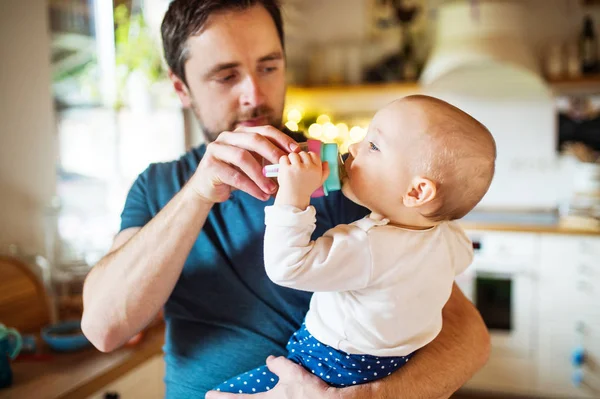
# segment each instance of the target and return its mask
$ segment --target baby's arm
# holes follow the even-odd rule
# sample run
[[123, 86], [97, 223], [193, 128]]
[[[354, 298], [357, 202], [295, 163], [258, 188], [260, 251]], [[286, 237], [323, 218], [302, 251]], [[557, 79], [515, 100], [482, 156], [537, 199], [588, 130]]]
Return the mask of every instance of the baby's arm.
[[266, 228], [264, 248], [265, 268], [270, 279], [277, 284], [288, 287], [308, 291], [345, 291], [363, 288], [368, 284], [371, 274], [371, 263], [370, 249], [366, 232], [352, 225], [340, 225], [328, 231], [321, 238], [311, 242], [311, 236], [315, 228], [316, 214], [314, 207], [310, 206], [305, 210], [288, 205], [274, 205], [265, 209], [265, 217]]

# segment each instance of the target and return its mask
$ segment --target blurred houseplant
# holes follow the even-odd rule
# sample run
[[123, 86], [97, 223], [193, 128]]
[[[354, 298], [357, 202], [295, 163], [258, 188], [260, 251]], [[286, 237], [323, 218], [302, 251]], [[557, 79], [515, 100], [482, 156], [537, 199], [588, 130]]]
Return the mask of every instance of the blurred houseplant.
[[56, 31], [52, 33], [51, 57], [52, 71], [52, 86], [57, 108], [60, 110], [71, 106], [92, 105], [100, 102], [100, 91], [98, 87], [99, 73], [97, 55], [95, 49], [95, 40], [93, 36], [79, 32]]
[[147, 110], [152, 108], [160, 95], [161, 88], [165, 86], [166, 70], [162, 60], [160, 47], [155, 38], [142, 13], [131, 14], [126, 4], [120, 4], [114, 10], [117, 74], [118, 78], [117, 97], [115, 108], [119, 109], [125, 106], [129, 108]]
[[386, 57], [368, 70], [365, 72], [365, 81], [370, 82], [393, 81], [415, 81], [420, 73], [421, 66], [416, 57], [415, 50], [415, 46], [411, 30], [416, 18], [420, 14], [421, 7], [417, 6], [414, 0], [377, 0], [378, 6], [388, 10], [385, 17], [378, 18], [376, 22], [377, 26], [381, 29], [386, 29], [399, 26], [401, 35], [400, 40], [401, 46], [398, 52]]

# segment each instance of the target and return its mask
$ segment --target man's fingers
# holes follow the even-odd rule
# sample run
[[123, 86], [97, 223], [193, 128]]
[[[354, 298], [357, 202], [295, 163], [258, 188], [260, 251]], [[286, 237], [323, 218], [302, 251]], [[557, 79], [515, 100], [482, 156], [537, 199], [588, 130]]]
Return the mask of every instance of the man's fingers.
[[290, 137], [273, 126], [267, 125], [268, 126], [248, 127], [244, 127], [236, 130], [236, 134], [239, 131], [249, 132], [253, 132], [269, 138], [269, 140], [283, 150], [287, 152], [297, 152], [300, 148], [296, 142]]
[[281, 156], [289, 153], [289, 149], [282, 150], [277, 144], [272, 142], [269, 138], [255, 132], [239, 131], [234, 132], [224, 132], [219, 135], [215, 143], [225, 144], [253, 152], [272, 163], [277, 163], [277, 161]]
[[297, 364], [291, 361], [284, 357], [277, 357], [269, 356], [266, 361], [268, 369], [279, 377], [281, 382], [282, 381], [293, 379], [297, 379], [303, 373], [309, 374], [304, 368]]
[[256, 399], [258, 397], [255, 395], [243, 394], [239, 394], [227, 393], [215, 391], [210, 391], [205, 395], [205, 399], [248, 399], [252, 398]]
[[[268, 178], [263, 175], [262, 168], [254, 157], [248, 151], [232, 146], [216, 142], [211, 144], [210, 152], [212, 156], [221, 162], [230, 165], [228, 168], [218, 175], [224, 183], [231, 185], [248, 193], [256, 197], [253, 187], [258, 187], [262, 193], [269, 195], [274, 192], [276, 185]], [[246, 190], [251, 188], [251, 191]]]
[[248, 395], [250, 394], [243, 394], [227, 393], [214, 391], [210, 391], [206, 394], [205, 399], [282, 399], [281, 393], [275, 389], [269, 391]]
[[268, 199], [269, 195], [264, 192], [249, 178], [243, 173], [232, 166], [218, 160], [214, 160], [214, 167], [219, 168], [216, 178], [222, 183], [236, 189], [241, 190], [258, 199], [264, 201]]

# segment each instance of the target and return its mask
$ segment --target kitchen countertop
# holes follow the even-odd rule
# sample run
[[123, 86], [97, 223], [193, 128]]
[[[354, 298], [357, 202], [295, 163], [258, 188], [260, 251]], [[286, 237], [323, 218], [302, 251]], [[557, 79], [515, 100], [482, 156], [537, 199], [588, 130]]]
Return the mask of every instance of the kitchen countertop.
[[516, 223], [496, 223], [488, 222], [466, 221], [460, 221], [460, 225], [466, 230], [496, 231], [507, 232], [538, 233], [569, 235], [577, 235], [600, 236], [600, 230], [592, 230], [580, 228], [575, 228], [562, 226], [558, 223], [553, 225], [520, 224]]
[[147, 330], [141, 342], [133, 346], [127, 346], [110, 353], [102, 353], [92, 347], [84, 350], [71, 353], [51, 353], [50, 359], [42, 360], [18, 359], [12, 363], [13, 375], [13, 384], [10, 388], [0, 389], [0, 399], [47, 398], [71, 399], [88, 397], [118, 378], [142, 364], [154, 356], [162, 353], [162, 347], [164, 340], [164, 327], [162, 323]]
[[540, 233], [570, 235], [579, 235], [600, 236], [600, 228], [591, 229], [579, 221], [571, 219], [572, 220], [561, 219], [556, 211], [513, 211], [475, 210], [459, 221], [462, 227], [467, 230], [477, 230], [511, 232]]

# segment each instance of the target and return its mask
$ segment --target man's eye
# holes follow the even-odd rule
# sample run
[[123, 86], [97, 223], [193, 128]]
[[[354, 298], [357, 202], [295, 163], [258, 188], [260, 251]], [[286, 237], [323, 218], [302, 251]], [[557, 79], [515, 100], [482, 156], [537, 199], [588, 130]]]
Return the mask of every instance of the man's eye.
[[217, 78], [217, 81], [220, 83], [228, 83], [234, 80], [236, 76], [235, 74], [228, 74], [230, 75], [225, 75], [227, 76]]
[[266, 67], [262, 69], [264, 73], [269, 73], [273, 72], [277, 70], [277, 67]]
[[373, 142], [369, 141], [369, 149], [373, 151], [379, 151], [379, 149]]

